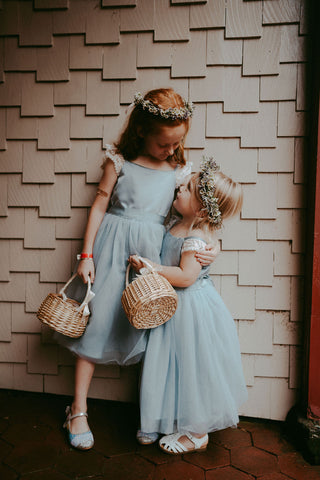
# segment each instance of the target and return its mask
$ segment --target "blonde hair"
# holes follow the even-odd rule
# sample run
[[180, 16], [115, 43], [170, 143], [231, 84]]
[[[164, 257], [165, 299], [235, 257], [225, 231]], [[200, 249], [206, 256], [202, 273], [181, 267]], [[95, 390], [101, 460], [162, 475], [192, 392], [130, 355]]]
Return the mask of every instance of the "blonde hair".
[[[115, 145], [126, 160], [135, 160], [144, 148], [144, 136], [157, 132], [163, 126], [173, 127], [184, 124], [186, 127], [185, 135], [189, 131], [190, 119], [167, 119], [153, 114], [137, 105], [133, 109], [131, 113], [124, 129]], [[183, 108], [185, 105], [183, 98], [171, 88], [162, 88], [149, 91], [144, 97], [145, 100], [149, 100], [155, 105], [160, 107], [165, 110], [171, 108]], [[167, 159], [181, 165], [185, 165], [186, 161], [184, 155], [184, 147], [182, 142], [175, 151], [173, 155]]]
[[[234, 216], [240, 212], [243, 204], [243, 192], [240, 184], [234, 181], [222, 172], [218, 171], [213, 174], [215, 189], [214, 195], [217, 199], [218, 204], [221, 215], [222, 222], [226, 219]], [[204, 215], [197, 217], [191, 229], [195, 229], [197, 228], [203, 230], [208, 233], [212, 233], [222, 226], [214, 225], [206, 212], [206, 208], [200, 212]], [[197, 174], [193, 177], [195, 185], [194, 194], [202, 206], [203, 204], [199, 190], [199, 174]]]

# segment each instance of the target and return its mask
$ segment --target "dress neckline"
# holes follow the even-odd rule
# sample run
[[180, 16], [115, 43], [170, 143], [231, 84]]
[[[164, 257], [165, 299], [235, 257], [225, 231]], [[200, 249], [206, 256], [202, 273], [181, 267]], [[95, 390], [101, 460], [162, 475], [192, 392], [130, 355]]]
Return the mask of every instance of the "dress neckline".
[[177, 167], [173, 168], [175, 169], [167, 170], [163, 170], [149, 167], [141, 165], [137, 163], [130, 161], [126, 161], [129, 163], [133, 165], [135, 165], [141, 168], [151, 171], [167, 173], [170, 173], [175, 172], [175, 171]]

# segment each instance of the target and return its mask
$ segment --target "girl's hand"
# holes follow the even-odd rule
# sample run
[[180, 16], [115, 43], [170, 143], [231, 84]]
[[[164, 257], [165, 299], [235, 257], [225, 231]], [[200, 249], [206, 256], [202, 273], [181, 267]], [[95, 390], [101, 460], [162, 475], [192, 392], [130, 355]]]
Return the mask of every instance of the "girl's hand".
[[128, 260], [128, 261], [132, 266], [137, 273], [143, 268], [148, 268], [148, 265], [143, 262], [145, 261], [150, 265], [156, 270], [157, 270], [158, 265], [146, 258], [140, 257], [137, 255], [131, 255]]
[[88, 259], [80, 260], [77, 271], [78, 274], [81, 278], [85, 284], [86, 284], [88, 280], [88, 276], [90, 276], [91, 283], [94, 283], [95, 273], [95, 269], [93, 259], [89, 258], [91, 259]]
[[141, 261], [137, 255], [131, 255], [130, 257], [129, 255], [128, 261], [136, 272], [139, 273], [140, 269], [144, 267], [145, 266], [143, 262]]
[[220, 252], [220, 244], [218, 241], [217, 244], [213, 245], [211, 244], [207, 244], [204, 251], [202, 251], [196, 252], [195, 257], [202, 267], [203, 266], [207, 266], [213, 263]]

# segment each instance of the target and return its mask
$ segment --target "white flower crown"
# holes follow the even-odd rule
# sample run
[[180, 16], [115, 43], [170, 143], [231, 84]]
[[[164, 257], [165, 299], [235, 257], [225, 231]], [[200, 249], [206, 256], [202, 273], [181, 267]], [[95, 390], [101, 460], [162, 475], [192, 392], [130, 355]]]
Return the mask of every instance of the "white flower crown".
[[149, 100], [145, 100], [140, 92], [136, 92], [134, 96], [134, 102], [133, 102], [135, 106], [141, 106], [145, 110], [152, 114], [159, 116], [165, 119], [169, 119], [174, 120], [178, 119], [185, 120], [193, 115], [194, 105], [190, 102], [186, 102], [184, 99], [184, 107], [178, 108], [173, 108], [163, 109], [159, 106], [155, 105], [154, 103]]
[[206, 157], [204, 156], [201, 161], [199, 177], [199, 192], [204, 208], [207, 213], [211, 223], [213, 223], [217, 228], [221, 228], [222, 222], [221, 213], [219, 207], [218, 200], [215, 196], [216, 186], [215, 188], [214, 174], [221, 169], [220, 168], [213, 159], [212, 157]]

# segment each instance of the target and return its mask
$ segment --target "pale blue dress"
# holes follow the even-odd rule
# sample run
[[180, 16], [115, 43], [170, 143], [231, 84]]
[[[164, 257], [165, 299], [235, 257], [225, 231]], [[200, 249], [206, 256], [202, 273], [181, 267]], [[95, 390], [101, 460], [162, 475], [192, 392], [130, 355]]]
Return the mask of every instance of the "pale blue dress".
[[[94, 245], [93, 256], [96, 272], [92, 290], [96, 294], [89, 306], [91, 314], [85, 333], [77, 340], [59, 334], [55, 335], [58, 342], [77, 355], [90, 361], [103, 364], [114, 363], [121, 365], [129, 365], [138, 362], [144, 353], [148, 331], [135, 329], [128, 321], [121, 304], [121, 296], [125, 286], [125, 274], [129, 255], [136, 254], [146, 257], [159, 263], [162, 243], [165, 230], [163, 224], [172, 203], [178, 174], [175, 170], [161, 171], [140, 166], [124, 159], [112, 146], [107, 146], [107, 155], [114, 163], [118, 178], [112, 194], [109, 208], [98, 231]], [[84, 285], [80, 279], [67, 292], [69, 297], [83, 300], [84, 295]]]
[[[210, 432], [234, 426], [238, 423], [238, 407], [247, 400], [247, 391], [242, 369], [238, 337], [234, 321], [208, 275], [208, 267], [204, 267], [195, 283], [189, 287], [183, 289], [176, 288], [178, 296], [178, 306], [175, 315], [165, 324], [150, 331], [143, 364], [140, 394], [141, 422], [141, 430], [145, 432], [157, 432], [165, 434], [187, 431], [198, 433]], [[163, 265], [179, 266], [182, 247], [184, 251], [200, 249], [200, 245], [206, 244], [200, 239], [174, 237], [169, 231], [165, 236], [161, 256]]]

